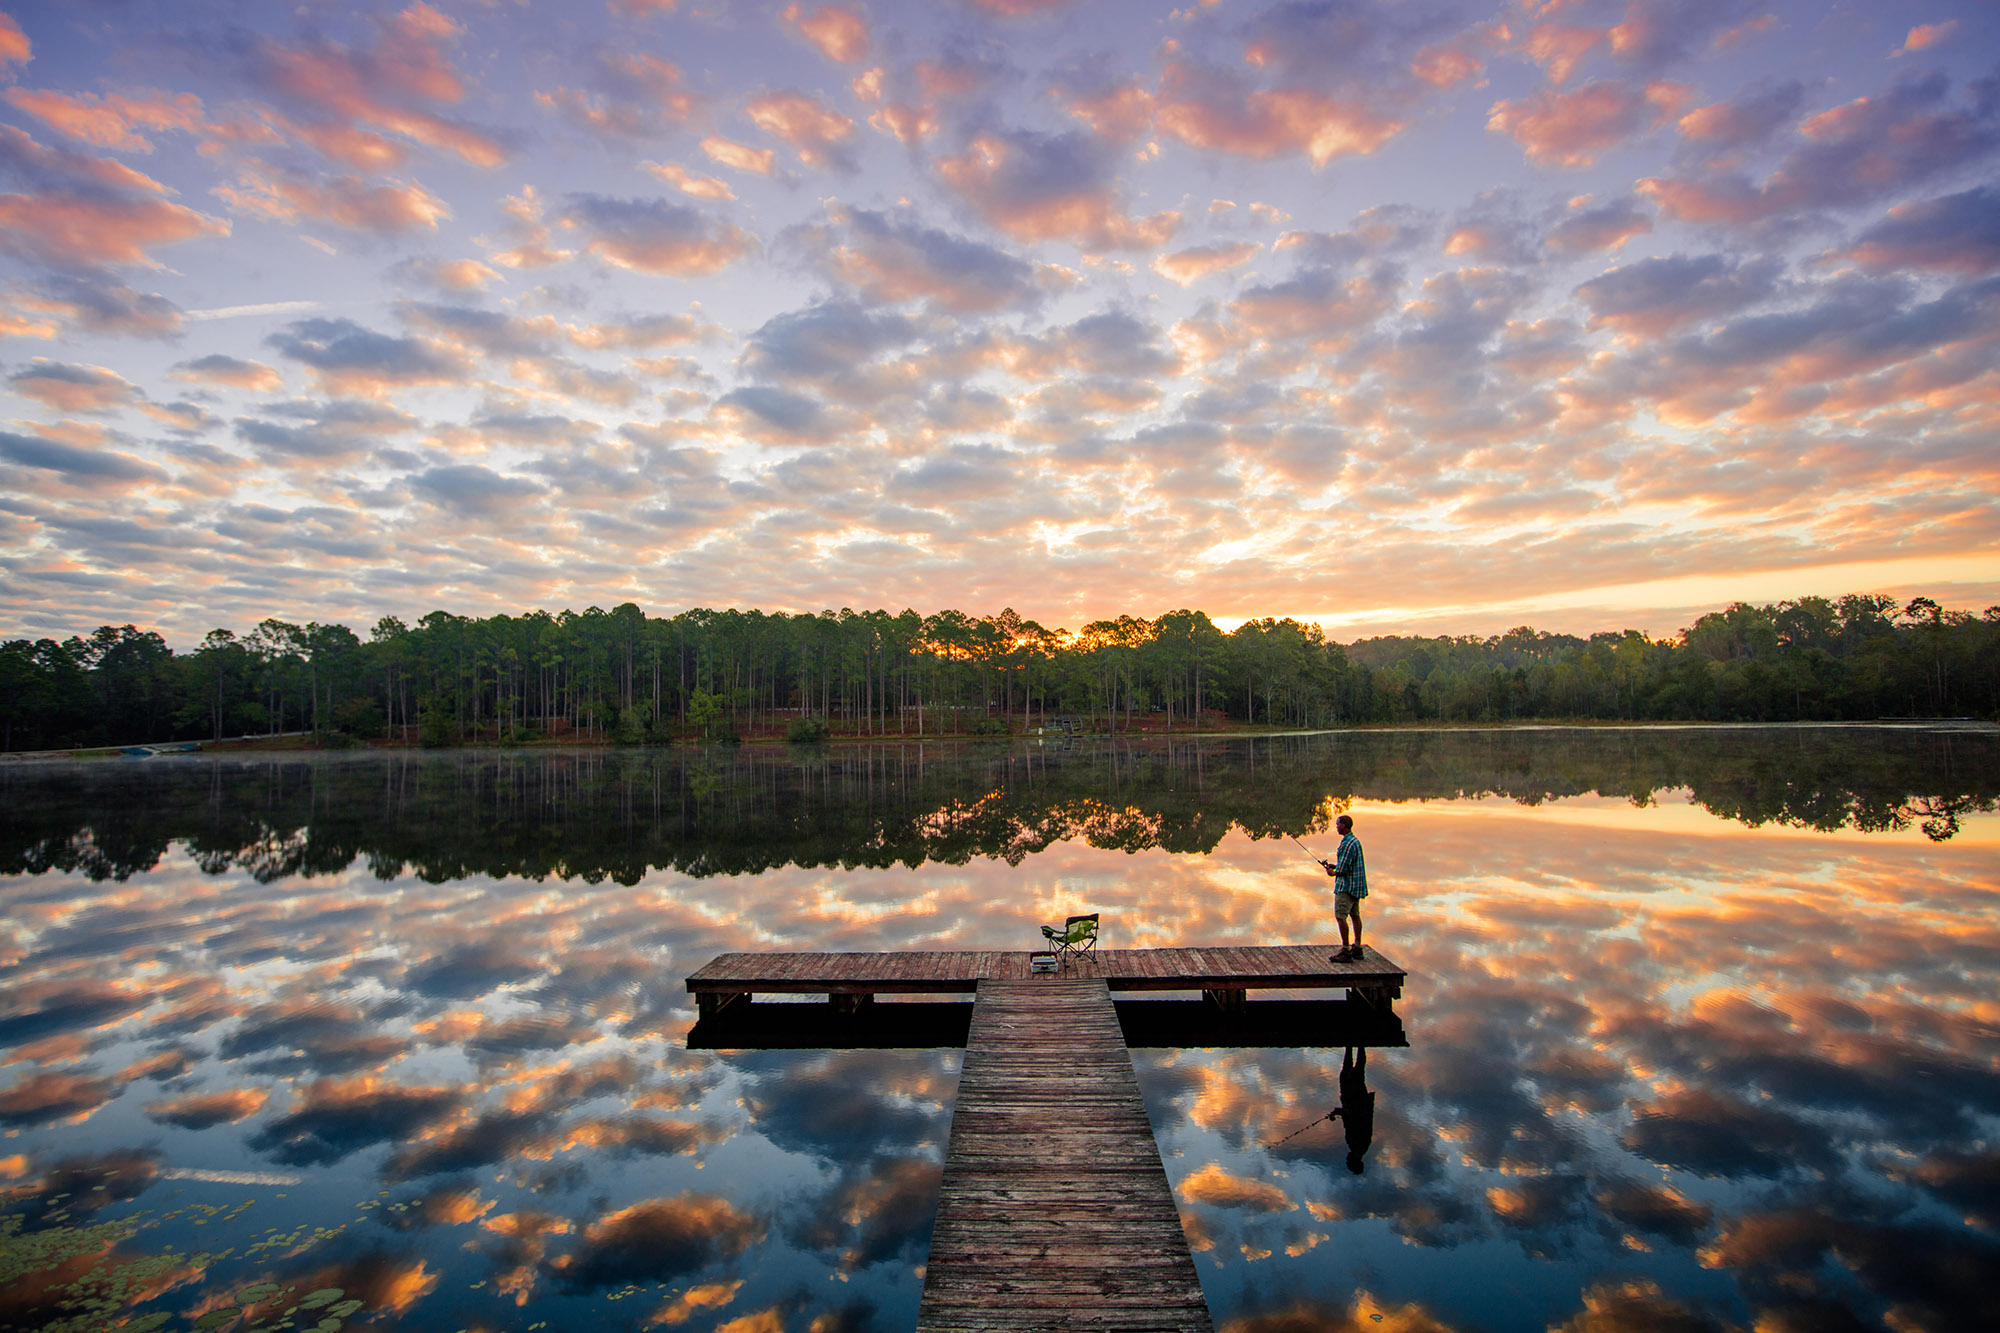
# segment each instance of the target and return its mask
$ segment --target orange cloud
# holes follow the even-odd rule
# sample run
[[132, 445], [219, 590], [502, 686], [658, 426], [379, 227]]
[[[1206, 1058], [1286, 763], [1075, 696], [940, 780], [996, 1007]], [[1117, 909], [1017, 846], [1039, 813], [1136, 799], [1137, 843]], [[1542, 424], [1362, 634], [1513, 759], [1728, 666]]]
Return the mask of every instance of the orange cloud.
[[1209, 1163], [1183, 1180], [1177, 1191], [1185, 1198], [1219, 1208], [1235, 1208], [1255, 1212], [1268, 1212], [1292, 1209], [1296, 1207], [1284, 1190], [1274, 1184], [1229, 1175], [1218, 1163]]
[[774, 168], [775, 152], [769, 149], [753, 149], [723, 138], [712, 136], [701, 141], [701, 148], [711, 159], [730, 168], [768, 176]]
[[807, 15], [799, 4], [793, 3], [780, 16], [826, 57], [839, 63], [854, 64], [866, 58], [870, 45], [870, 34], [866, 21], [854, 11], [834, 6], [824, 6]]
[[642, 164], [646, 170], [691, 196], [718, 201], [733, 201], [736, 197], [727, 182], [715, 177], [695, 176], [682, 165], [647, 162]]
[[27, 367], [10, 376], [7, 382], [17, 393], [63, 412], [100, 413], [135, 405], [144, 397], [136, 386], [108, 368], [56, 362], [38, 357]]
[[759, 128], [789, 144], [803, 163], [814, 166], [825, 166], [837, 160], [837, 147], [851, 137], [855, 124], [850, 118], [803, 94], [789, 93], [769, 96], [752, 101], [745, 108], [746, 114]]
[[1264, 159], [1301, 152], [1318, 168], [1337, 157], [1372, 154], [1406, 128], [1403, 122], [1356, 101], [1335, 98], [1309, 89], [1257, 90], [1239, 99], [1213, 79], [1183, 64], [1169, 67], [1155, 114], [1160, 128], [1189, 145]]
[[446, 204], [415, 182], [393, 181], [374, 183], [352, 176], [313, 179], [261, 174], [254, 166], [233, 186], [218, 186], [212, 192], [243, 212], [286, 223], [305, 218], [387, 235], [418, 229], [435, 230], [440, 221], [452, 216]]
[[701, 1310], [718, 1309], [732, 1302], [743, 1285], [743, 1278], [730, 1281], [699, 1284], [689, 1287], [658, 1308], [646, 1321], [648, 1326], [675, 1325], [685, 1322]]
[[1545, 91], [1528, 98], [1494, 103], [1487, 123], [1490, 130], [1507, 133], [1523, 146], [1530, 160], [1542, 165], [1581, 167], [1591, 165], [1602, 152], [1661, 123], [1682, 103], [1688, 90], [1682, 85], [1655, 83], [1640, 89], [1628, 84], [1602, 80], [1586, 84], [1572, 93]]
[[1263, 249], [1255, 242], [1239, 242], [1231, 244], [1212, 244], [1159, 255], [1154, 260], [1151, 266], [1154, 272], [1184, 287], [1210, 274], [1240, 267], [1248, 263]]
[[144, 1108], [149, 1119], [196, 1129], [238, 1121], [262, 1109], [268, 1098], [268, 1093], [260, 1089], [237, 1089], [223, 1092], [150, 1102]]
[[1111, 185], [1092, 162], [1080, 160], [1073, 143], [1030, 136], [1003, 137], [989, 134], [978, 137], [961, 156], [940, 160], [938, 174], [998, 228], [1021, 241], [1069, 240], [1086, 249], [1151, 249], [1167, 243], [1180, 223], [1181, 214], [1169, 211], [1136, 220], [1119, 208]]
[[202, 101], [190, 93], [133, 98], [120, 95], [66, 94], [52, 91], [9, 88], [4, 96], [12, 106], [36, 117], [64, 135], [103, 148], [128, 152], [152, 152], [153, 144], [138, 133], [138, 129], [195, 131], [201, 127]]
[[1940, 23], [1915, 26], [1909, 31], [1902, 49], [1906, 51], [1926, 50], [1943, 42], [1952, 35], [1959, 25], [1956, 19]]
[[167, 200], [165, 185], [120, 163], [44, 146], [14, 126], [0, 126], [0, 162], [10, 163], [45, 185], [41, 193], [0, 195], [0, 249], [59, 267], [83, 267], [97, 264], [126, 263], [158, 267], [147, 249], [204, 235], [227, 235], [229, 224]]
[[31, 44], [16, 21], [8, 14], [0, 11], [0, 64], [19, 63], [25, 64], [32, 59]]

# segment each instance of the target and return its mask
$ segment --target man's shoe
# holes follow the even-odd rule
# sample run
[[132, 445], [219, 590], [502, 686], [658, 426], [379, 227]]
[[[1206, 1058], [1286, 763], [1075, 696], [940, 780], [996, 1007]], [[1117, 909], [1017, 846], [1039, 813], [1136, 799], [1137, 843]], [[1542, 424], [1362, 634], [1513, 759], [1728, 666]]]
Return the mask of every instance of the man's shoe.
[[1351, 950], [1349, 961], [1353, 961], [1357, 962], [1362, 961], [1367, 957], [1364, 946], [1356, 945]]
[[1338, 952], [1328, 957], [1330, 961], [1336, 963], [1347, 963], [1353, 961], [1353, 956], [1350, 949], [1344, 947]]

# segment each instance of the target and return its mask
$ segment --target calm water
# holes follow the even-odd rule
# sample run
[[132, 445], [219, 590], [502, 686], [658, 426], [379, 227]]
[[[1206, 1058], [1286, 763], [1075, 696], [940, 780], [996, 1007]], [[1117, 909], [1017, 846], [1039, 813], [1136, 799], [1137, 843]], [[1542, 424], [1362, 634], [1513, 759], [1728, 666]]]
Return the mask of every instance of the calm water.
[[1284, 834], [1331, 854], [1331, 814], [1351, 810], [1369, 854], [1369, 940], [1407, 969], [1406, 1046], [1372, 1049], [1343, 1094], [1373, 1093], [1373, 1131], [1358, 1145], [1326, 1114], [1343, 1099], [1341, 1048], [1138, 1049], [1139, 1076], [1217, 1325], [1239, 1333], [1319, 1330], [1984, 1328], [2000, 1263], [2000, 749], [1993, 731], [1700, 730], [1373, 734], [1131, 746], [364, 757], [0, 767], [0, 1328], [276, 1327], [475, 1329], [899, 1330], [913, 1328], [961, 1057], [952, 1049], [693, 1051], [683, 977], [719, 950], [1029, 947], [1040, 923], [1094, 908], [1115, 947], [1329, 939], [1328, 883]]

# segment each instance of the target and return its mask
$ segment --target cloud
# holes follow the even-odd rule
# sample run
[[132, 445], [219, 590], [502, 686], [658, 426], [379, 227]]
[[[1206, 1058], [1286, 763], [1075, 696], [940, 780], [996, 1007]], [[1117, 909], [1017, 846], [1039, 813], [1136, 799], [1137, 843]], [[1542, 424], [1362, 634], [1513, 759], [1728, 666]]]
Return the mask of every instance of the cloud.
[[401, 165], [406, 152], [385, 134], [449, 152], [476, 166], [496, 167], [510, 156], [508, 147], [495, 135], [427, 109], [430, 104], [454, 104], [464, 99], [465, 86], [443, 51], [444, 44], [461, 33], [458, 23], [421, 2], [391, 16], [374, 19], [375, 42], [367, 47], [348, 47], [319, 38], [290, 47], [266, 40], [251, 51], [248, 74], [263, 93], [286, 110], [283, 125], [324, 153], [353, 167], [372, 170]]
[[1370, 156], [1403, 131], [1406, 123], [1357, 99], [1334, 97], [1311, 88], [1250, 89], [1239, 78], [1179, 61], [1167, 67], [1153, 114], [1159, 128], [1190, 146], [1263, 159], [1302, 154], [1318, 168], [1341, 156]]
[[31, 43], [17, 23], [10, 15], [0, 12], [0, 65], [13, 64], [27, 64], [32, 58]]
[[866, 59], [870, 45], [870, 33], [865, 19], [853, 10], [830, 5], [821, 7], [808, 14], [794, 2], [782, 12], [781, 18], [828, 59], [842, 64], [856, 64]]
[[587, 238], [587, 248], [605, 262], [621, 268], [680, 277], [695, 277], [717, 272], [745, 256], [755, 247], [753, 238], [729, 221], [710, 217], [694, 207], [673, 204], [664, 199], [623, 199], [591, 194], [568, 195], [562, 216], [565, 223], [578, 228]]
[[449, 261], [427, 258], [410, 258], [397, 264], [394, 271], [396, 276], [449, 292], [477, 292], [501, 276], [488, 265], [472, 259]]
[[691, 196], [721, 202], [735, 201], [736, 196], [728, 183], [716, 177], [696, 176], [680, 164], [642, 163], [646, 170]]
[[694, 119], [700, 108], [700, 99], [683, 86], [680, 69], [668, 61], [636, 52], [614, 52], [596, 56], [590, 89], [559, 88], [553, 93], [536, 93], [538, 102], [553, 108], [578, 127], [603, 136], [631, 138], [659, 136]]
[[1671, 116], [1688, 91], [1680, 85], [1656, 83], [1642, 87], [1624, 82], [1601, 80], [1586, 84], [1569, 93], [1547, 90], [1522, 99], [1495, 102], [1487, 120], [1488, 129], [1508, 134], [1521, 144], [1530, 160], [1540, 165], [1580, 168], [1591, 165], [1603, 152], [1653, 128]]
[[448, 206], [417, 183], [409, 181], [372, 181], [354, 176], [308, 178], [270, 172], [258, 166], [247, 169], [236, 184], [216, 187], [214, 193], [239, 210], [282, 223], [310, 219], [385, 235], [396, 235], [418, 229], [436, 230], [439, 222], [451, 216]]
[[93, 414], [110, 412], [137, 405], [144, 397], [138, 388], [113, 371], [103, 367], [78, 365], [37, 358], [27, 367], [8, 376], [8, 384], [14, 391], [59, 411]]
[[95, 273], [71, 275], [52, 274], [31, 290], [17, 294], [14, 304], [17, 311], [28, 312], [36, 327], [34, 336], [53, 337], [61, 329], [117, 336], [164, 338], [181, 332], [184, 313], [173, 302], [156, 293], [144, 293]]
[[1652, 218], [1631, 199], [1621, 198], [1590, 208], [1575, 209], [1552, 227], [1544, 238], [1547, 249], [1562, 254], [1577, 254], [1619, 249], [1636, 236], [1647, 234], [1653, 230]]
[[81, 1120], [115, 1097], [116, 1089], [109, 1081], [86, 1074], [36, 1073], [19, 1079], [6, 1088], [0, 1088], [0, 1124], [13, 1130], [57, 1120]]
[[1261, 245], [1251, 242], [1214, 243], [1156, 256], [1151, 266], [1154, 272], [1183, 287], [1211, 274], [1240, 267], [1255, 258], [1262, 250]]
[[470, 363], [463, 357], [422, 339], [400, 338], [375, 332], [350, 320], [317, 318], [294, 322], [264, 341], [282, 354], [311, 368], [322, 391], [334, 396], [358, 395], [375, 398], [396, 387], [459, 382], [470, 372]]
[[525, 500], [542, 496], [547, 492], [542, 485], [527, 478], [503, 475], [481, 464], [454, 464], [431, 468], [409, 478], [411, 489], [420, 496], [456, 513], [470, 517], [491, 518], [499, 516]]
[[851, 169], [853, 165], [844, 148], [854, 129], [854, 121], [805, 94], [785, 93], [756, 98], [745, 106], [745, 115], [762, 130], [792, 147], [800, 161], [810, 166]]
[[1685, 139], [1710, 150], [1734, 150], [1763, 143], [1795, 116], [1804, 99], [1805, 89], [1802, 83], [1791, 81], [1729, 101], [1707, 105], [1686, 113], [1677, 120], [1677, 128]]
[[863, 210], [835, 208], [824, 225], [799, 229], [787, 239], [805, 251], [822, 274], [848, 288], [869, 303], [900, 304], [922, 300], [931, 309], [961, 316], [1034, 306], [1043, 296], [1031, 265], [1008, 252], [901, 217]]
[[0, 194], [0, 251], [60, 268], [84, 268], [100, 264], [131, 264], [158, 267], [149, 250], [205, 236], [228, 235], [229, 224], [167, 200], [165, 185], [113, 161], [44, 146], [16, 127], [0, 125], [0, 178], [10, 177], [26, 187], [26, 192]]
[[148, 1119], [192, 1130], [198, 1130], [242, 1120], [262, 1109], [269, 1095], [261, 1089], [240, 1088], [209, 1094], [199, 1094], [147, 1103], [145, 1109]]
[[1180, 223], [1179, 212], [1162, 212], [1140, 220], [1127, 216], [1119, 201], [1115, 174], [1105, 148], [1092, 136], [1079, 132], [1050, 135], [1014, 131], [983, 134], [960, 156], [940, 160], [936, 168], [942, 180], [991, 224], [1019, 241], [1067, 240], [1086, 250], [1152, 249], [1167, 243]]
[[384, 404], [362, 400], [335, 400], [330, 402], [302, 401], [266, 404], [262, 410], [277, 421], [242, 417], [234, 421], [236, 435], [270, 459], [292, 458], [317, 461], [349, 460], [384, 446], [386, 438], [416, 429], [418, 420]]
[[1591, 327], [1606, 327], [1637, 336], [1655, 337], [1697, 320], [1728, 314], [1770, 296], [1775, 289], [1776, 265], [1766, 261], [1739, 265], [1718, 254], [1693, 257], [1679, 255], [1649, 259], [1612, 269], [1576, 288], [1575, 294], [1591, 312]]
[[185, 93], [170, 97], [159, 93], [136, 97], [88, 94], [70, 95], [50, 90], [31, 90], [17, 87], [8, 89], [4, 100], [68, 137], [97, 147], [122, 152], [152, 153], [154, 145], [137, 131], [141, 129], [194, 132], [202, 126], [202, 104], [199, 98]]
[[1293, 1209], [1297, 1207], [1282, 1188], [1268, 1182], [1232, 1176], [1217, 1163], [1209, 1163], [1183, 1179], [1177, 1190], [1184, 1198], [1216, 1208], [1238, 1209], [1251, 1212], [1267, 1212]]
[[251, 1149], [286, 1165], [322, 1165], [338, 1161], [352, 1153], [376, 1143], [405, 1141], [459, 1109], [463, 1093], [442, 1087], [405, 1086], [368, 1076], [347, 1081], [321, 1080], [302, 1089], [290, 1112], [263, 1126], [246, 1141]]
[[1875, 269], [1923, 268], [1977, 274], [2000, 267], [2000, 188], [1981, 186], [1964, 192], [1895, 207], [1882, 220], [1861, 233], [1847, 253], [1857, 262]]
[[723, 1198], [686, 1193], [669, 1198], [648, 1200], [605, 1215], [584, 1228], [575, 1251], [557, 1257], [549, 1266], [565, 1288], [573, 1292], [597, 1290], [630, 1282], [671, 1282], [719, 1260], [740, 1256], [766, 1235], [766, 1224]]
[[702, 140], [700, 147], [712, 160], [734, 169], [762, 175], [770, 175], [774, 167], [775, 150], [751, 148], [720, 137], [712, 136]]
[[1910, 29], [1901, 49], [1907, 52], [1926, 50], [1941, 44], [1951, 37], [1960, 25], [1954, 18], [1940, 23], [1919, 25]]
[[168, 371], [169, 378], [190, 382], [215, 384], [236, 388], [265, 392], [276, 392], [283, 388], [282, 378], [276, 370], [260, 362], [241, 359], [217, 352], [191, 360], [178, 363]]
[[0, 431], [0, 458], [19, 466], [61, 474], [66, 481], [87, 489], [96, 489], [99, 483], [165, 483], [169, 475], [159, 467], [127, 454], [82, 447]]
[[817, 433], [825, 423], [825, 409], [817, 399], [770, 387], [750, 386], [734, 390], [717, 400], [717, 406], [744, 410], [757, 420], [785, 435], [803, 436]]
[[1898, 84], [1882, 97], [1862, 97], [1807, 119], [1799, 129], [1805, 143], [1789, 151], [1770, 175], [1756, 183], [1738, 171], [1641, 179], [1637, 189], [1656, 200], [1668, 217], [1692, 223], [1744, 224], [1814, 209], [1851, 206], [1897, 192], [1990, 156], [2000, 144], [2000, 101], [1981, 95], [1967, 108], [1945, 106], [1950, 87], [1942, 74]]

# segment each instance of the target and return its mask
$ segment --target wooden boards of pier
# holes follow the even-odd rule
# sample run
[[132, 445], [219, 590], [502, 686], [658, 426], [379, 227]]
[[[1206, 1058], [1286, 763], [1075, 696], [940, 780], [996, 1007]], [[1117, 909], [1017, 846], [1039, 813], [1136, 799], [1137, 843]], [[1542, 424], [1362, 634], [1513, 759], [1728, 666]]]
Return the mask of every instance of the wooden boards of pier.
[[1102, 980], [979, 980], [918, 1320], [918, 1331], [1082, 1329], [1209, 1333], [1211, 1322], [1106, 982]]
[[[1031, 978], [1028, 951], [955, 950], [866, 953], [798, 952], [722, 953], [686, 979], [703, 1018], [714, 1015], [729, 1003], [760, 993], [822, 993], [850, 1011], [877, 994], [967, 993], [985, 981]], [[1345, 988], [1361, 1000], [1387, 1010], [1400, 995], [1406, 973], [1372, 949], [1364, 962], [1334, 963], [1330, 959], [1334, 943], [1296, 945], [1097, 950], [1093, 955], [1065, 957], [1059, 976], [1071, 980], [1101, 980], [1113, 991], [1202, 991], [1221, 1009], [1239, 1008], [1250, 990]]]

